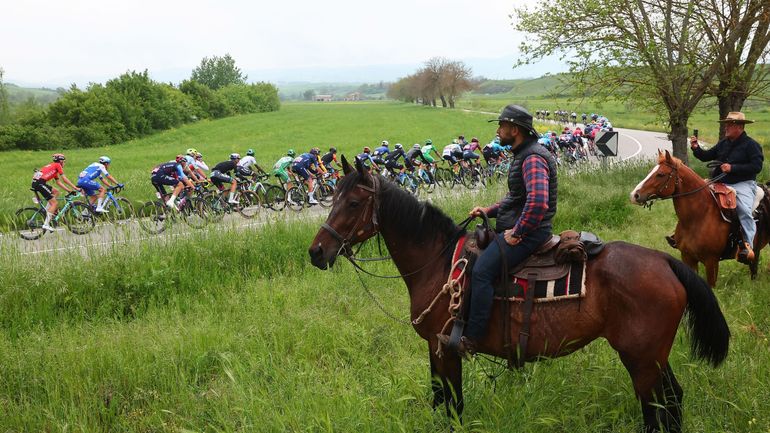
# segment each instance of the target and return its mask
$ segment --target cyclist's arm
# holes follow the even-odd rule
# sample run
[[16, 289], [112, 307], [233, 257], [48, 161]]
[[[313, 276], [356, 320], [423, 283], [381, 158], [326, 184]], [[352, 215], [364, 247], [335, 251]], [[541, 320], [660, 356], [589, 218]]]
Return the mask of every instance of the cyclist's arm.
[[[69, 192], [73, 192], [78, 190], [78, 187], [74, 184], [62, 173], [61, 175], [56, 181], [59, 186], [65, 190]], [[69, 186], [69, 187], [65, 186], [65, 184]]]

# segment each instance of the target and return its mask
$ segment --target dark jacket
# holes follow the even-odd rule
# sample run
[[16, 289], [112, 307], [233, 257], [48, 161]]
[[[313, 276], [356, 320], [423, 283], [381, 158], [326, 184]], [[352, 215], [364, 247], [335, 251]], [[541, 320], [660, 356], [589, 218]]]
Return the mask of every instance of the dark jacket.
[[[756, 176], [761, 172], [764, 158], [761, 147], [756, 141], [749, 137], [744, 131], [735, 141], [724, 139], [720, 141], [712, 148], [705, 150], [700, 147], [693, 149], [693, 155], [698, 159], [702, 161], [708, 161], [717, 160], [731, 165], [731, 170], [721, 181], [727, 184], [731, 184], [749, 180], [756, 180]], [[713, 177], [722, 173], [721, 169], [717, 167], [712, 174]]]
[[524, 160], [532, 154], [536, 154], [544, 158], [548, 165], [549, 173], [549, 194], [548, 209], [539, 226], [540, 229], [552, 230], [552, 220], [556, 212], [557, 202], [557, 166], [555, 160], [550, 152], [537, 142], [537, 138], [529, 137], [520, 147], [514, 151], [514, 159], [510, 166], [508, 174], [508, 182], [509, 192], [501, 201], [496, 216], [496, 231], [501, 232], [514, 227], [521, 214], [526, 203], [527, 195], [522, 170]]

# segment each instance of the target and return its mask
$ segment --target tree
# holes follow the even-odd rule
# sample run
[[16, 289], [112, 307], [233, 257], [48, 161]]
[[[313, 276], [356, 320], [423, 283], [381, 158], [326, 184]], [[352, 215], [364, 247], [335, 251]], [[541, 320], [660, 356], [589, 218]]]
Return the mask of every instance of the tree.
[[210, 59], [206, 57], [203, 58], [200, 65], [193, 70], [191, 80], [201, 83], [214, 90], [233, 84], [245, 84], [247, 76], [242, 74], [239, 68], [235, 67], [235, 61], [228, 53], [222, 57], [214, 56]]
[[8, 122], [10, 118], [10, 111], [8, 101], [8, 93], [3, 80], [4, 70], [0, 67], [0, 125], [4, 124]]
[[[766, 0], [713, 0], [708, 2], [702, 11], [701, 19], [710, 25], [705, 26], [707, 39], [712, 46], [711, 51], [718, 51], [718, 47], [727, 43], [726, 38], [727, 30], [743, 16], [754, 15], [757, 19], [753, 26], [745, 26], [739, 36], [732, 44], [719, 61], [721, 66], [717, 79], [707, 93], [717, 98], [720, 118], [725, 118], [730, 111], [741, 111], [746, 100], [752, 96], [764, 94], [770, 87], [770, 68], [759, 66], [759, 62], [766, 65], [770, 51], [770, 3]], [[719, 137], [723, 139], [725, 123], [721, 123]]]
[[[537, 4], [532, 12], [525, 8], [516, 10], [516, 29], [529, 33], [528, 38], [520, 45], [525, 57], [520, 63], [526, 63], [560, 51], [573, 72], [574, 84], [582, 91], [589, 91], [608, 97], [612, 95], [631, 100], [656, 112], [668, 122], [675, 156], [687, 162], [687, 124], [692, 113], [711, 87], [722, 68], [718, 59], [724, 59], [748, 28], [755, 26], [759, 18], [754, 14], [737, 15], [726, 29], [721, 44], [710, 43], [707, 34], [710, 22], [703, 11], [707, 3], [715, 3], [723, 0], [593, 0], [587, 5], [583, 0], [546, 0]], [[544, 15], [553, 21], [551, 26], [543, 27], [541, 23]], [[736, 2], [753, 0], [724, 0]], [[759, 5], [765, 0], [755, 0]]]
[[314, 98], [316, 94], [314, 90], [311, 89], [306, 91], [302, 94], [303, 99], [305, 100], [312, 101]]

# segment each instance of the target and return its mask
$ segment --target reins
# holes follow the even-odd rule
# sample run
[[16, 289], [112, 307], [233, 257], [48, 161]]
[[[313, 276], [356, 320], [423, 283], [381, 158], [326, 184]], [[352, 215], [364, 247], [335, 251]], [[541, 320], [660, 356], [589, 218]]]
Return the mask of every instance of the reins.
[[[724, 178], [728, 174], [723, 172], [713, 178], [708, 180], [705, 184], [690, 191], [679, 193], [675, 193], [666, 197], [661, 197], [657, 194], [659, 193], [668, 187], [669, 183], [674, 175], [677, 174], [674, 183], [674, 191], [676, 191], [676, 187], [680, 184], [681, 178], [678, 173], [678, 167], [667, 164], [664, 164], [672, 169], [665, 183], [657, 189], [655, 194], [648, 198], [642, 206], [651, 209], [652, 205], [657, 201], [660, 201], [682, 197], [694, 194], [702, 190]], [[707, 164], [707, 167], [714, 167], [714, 162]]]

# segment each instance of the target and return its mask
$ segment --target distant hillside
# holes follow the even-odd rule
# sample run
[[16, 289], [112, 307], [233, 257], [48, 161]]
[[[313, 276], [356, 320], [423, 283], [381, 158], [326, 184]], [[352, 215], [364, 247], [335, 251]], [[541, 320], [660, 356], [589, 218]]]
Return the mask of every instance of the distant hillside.
[[19, 104], [33, 99], [37, 103], [41, 105], [47, 105], [58, 99], [61, 93], [65, 91], [63, 89], [33, 88], [27, 88], [18, 86], [7, 82], [5, 85], [9, 96], [9, 101], [11, 105]]
[[311, 100], [306, 96], [315, 95], [330, 95], [333, 100], [343, 100], [354, 93], [360, 93], [360, 100], [377, 100], [384, 99], [389, 83], [382, 82], [369, 84], [365, 83], [321, 83], [297, 82], [283, 83], [279, 82], [277, 86], [279, 90], [279, 97], [283, 100]]
[[560, 97], [573, 96], [569, 87], [565, 84], [568, 77], [566, 74], [558, 74], [545, 76], [539, 78], [507, 80], [490, 80], [482, 79], [477, 90], [471, 93], [471, 95], [480, 96], [486, 95], [505, 96], [507, 95], [519, 97]]

